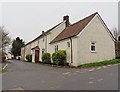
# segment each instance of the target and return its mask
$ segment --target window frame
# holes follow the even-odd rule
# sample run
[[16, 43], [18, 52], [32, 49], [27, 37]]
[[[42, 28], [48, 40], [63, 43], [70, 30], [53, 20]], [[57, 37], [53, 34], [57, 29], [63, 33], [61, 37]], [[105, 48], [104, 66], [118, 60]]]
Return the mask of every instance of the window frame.
[[55, 52], [58, 51], [58, 45], [55, 45]]
[[70, 42], [68, 41], [67, 43], [67, 47], [70, 48]]
[[[96, 53], [96, 42], [95, 41], [91, 41], [90, 44], [90, 49], [91, 53]], [[92, 50], [92, 46], [94, 46], [95, 50]], [[93, 43], [94, 43], [94, 44], [93, 45]]]
[[43, 47], [42, 49], [42, 54], [46, 53], [45, 52], [45, 49]]

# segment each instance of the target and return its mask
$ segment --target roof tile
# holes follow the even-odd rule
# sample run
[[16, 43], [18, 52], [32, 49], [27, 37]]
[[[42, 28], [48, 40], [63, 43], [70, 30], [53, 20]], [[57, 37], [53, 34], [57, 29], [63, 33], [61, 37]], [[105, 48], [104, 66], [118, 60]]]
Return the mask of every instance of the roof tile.
[[52, 43], [66, 39], [77, 35], [82, 31], [85, 27], [93, 18], [96, 14], [99, 14], [97, 12], [93, 14], [75, 23], [67, 27], [54, 39], [53, 39], [51, 43]]

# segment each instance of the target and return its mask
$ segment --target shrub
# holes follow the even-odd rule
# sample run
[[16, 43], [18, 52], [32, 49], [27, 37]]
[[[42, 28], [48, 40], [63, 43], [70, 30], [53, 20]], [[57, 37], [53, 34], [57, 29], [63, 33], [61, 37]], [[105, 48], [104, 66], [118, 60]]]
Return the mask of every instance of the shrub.
[[54, 53], [52, 55], [53, 64], [61, 65], [65, 65], [66, 61], [66, 51], [64, 50], [59, 50]]
[[42, 62], [48, 64], [52, 63], [51, 62], [51, 57], [50, 53], [46, 53], [42, 54]]
[[32, 56], [33, 55], [29, 54], [25, 56], [27, 57], [26, 58], [28, 62], [32, 62]]

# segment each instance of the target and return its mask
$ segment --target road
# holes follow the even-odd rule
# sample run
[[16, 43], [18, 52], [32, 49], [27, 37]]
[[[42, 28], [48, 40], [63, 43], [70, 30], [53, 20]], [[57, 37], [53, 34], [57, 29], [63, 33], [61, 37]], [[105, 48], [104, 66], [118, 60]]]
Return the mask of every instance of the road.
[[83, 69], [79, 68], [69, 68], [50, 66], [46, 65], [29, 63], [15, 60], [10, 63], [9, 64], [6, 69], [8, 70], [2, 74], [2, 80], [3, 90], [6, 90], [20, 88], [26, 90], [117, 90], [118, 88], [118, 64], [106, 66], [100, 67]]

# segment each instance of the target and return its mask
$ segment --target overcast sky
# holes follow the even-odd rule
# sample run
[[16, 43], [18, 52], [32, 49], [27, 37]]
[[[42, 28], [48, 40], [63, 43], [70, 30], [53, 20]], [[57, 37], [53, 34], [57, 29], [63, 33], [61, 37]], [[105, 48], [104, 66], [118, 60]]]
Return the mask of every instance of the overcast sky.
[[0, 9], [0, 11], [2, 14], [2, 22], [6, 29], [9, 33], [12, 38], [16, 38], [18, 36], [23, 39], [26, 41], [24, 42], [28, 42], [30, 41], [36, 37], [41, 34], [41, 31], [46, 31], [55, 25], [63, 21], [63, 19], [62, 19], [64, 15], [69, 15], [70, 19], [70, 22], [73, 23], [78, 21], [85, 17], [90, 15], [95, 12], [98, 12], [101, 16], [110, 29], [111, 29], [118, 26], [118, 3], [116, 2], [85, 2], [87, 3], [79, 2], [75, 3], [71, 2], [66, 2], [61, 3], [49, 2], [44, 3], [40, 2], [22, 2], [24, 3], [16, 2], [6, 2], [2, 3], [2, 13]]

